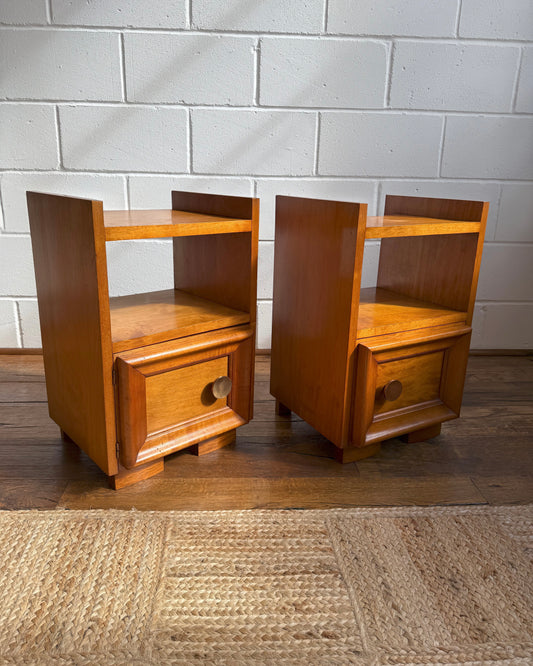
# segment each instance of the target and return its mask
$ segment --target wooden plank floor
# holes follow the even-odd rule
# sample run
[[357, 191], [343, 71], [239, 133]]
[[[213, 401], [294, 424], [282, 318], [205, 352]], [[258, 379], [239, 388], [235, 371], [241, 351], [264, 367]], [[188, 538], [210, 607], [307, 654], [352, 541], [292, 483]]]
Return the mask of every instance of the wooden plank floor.
[[262, 356], [257, 359], [255, 416], [252, 422], [238, 430], [236, 444], [198, 459], [185, 451], [166, 457], [164, 474], [119, 491], [108, 490], [106, 476], [75, 446], [61, 442], [58, 427], [49, 419], [41, 356], [0, 355], [0, 509], [111, 508], [148, 510], [181, 509], [320, 508], [334, 507], [454, 504], [502, 504], [533, 502], [533, 356], [502, 357], [470, 357], [461, 418], [443, 425], [441, 436], [427, 443], [405, 444], [396, 439], [385, 443], [377, 456], [345, 466], [328, 458], [328, 442], [301, 419], [276, 417], [269, 389], [269, 357]]

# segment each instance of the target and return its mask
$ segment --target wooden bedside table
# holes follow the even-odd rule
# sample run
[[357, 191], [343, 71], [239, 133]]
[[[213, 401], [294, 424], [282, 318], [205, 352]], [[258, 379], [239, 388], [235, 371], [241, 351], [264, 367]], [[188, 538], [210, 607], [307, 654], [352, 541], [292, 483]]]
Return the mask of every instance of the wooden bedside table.
[[[387, 196], [384, 217], [366, 217], [367, 205], [277, 196], [275, 245], [271, 388], [280, 415], [294, 411], [334, 444], [333, 453], [340, 462], [350, 462], [377, 452], [381, 441], [402, 435], [411, 443], [438, 435], [442, 422], [459, 416], [470, 340], [472, 319], [488, 206], [483, 202]], [[377, 285], [371, 288], [360, 289], [365, 239], [381, 239]]]
[[[59, 425], [65, 438], [74, 440], [110, 478], [115, 489], [162, 472], [164, 455], [193, 445], [197, 454], [207, 453], [235, 440], [235, 428], [251, 420], [253, 405], [259, 203], [257, 199], [179, 192], [172, 192], [172, 210], [104, 211], [102, 202], [28, 192], [28, 202], [50, 417]], [[105, 243], [122, 240], [173, 237], [174, 289], [109, 298]]]

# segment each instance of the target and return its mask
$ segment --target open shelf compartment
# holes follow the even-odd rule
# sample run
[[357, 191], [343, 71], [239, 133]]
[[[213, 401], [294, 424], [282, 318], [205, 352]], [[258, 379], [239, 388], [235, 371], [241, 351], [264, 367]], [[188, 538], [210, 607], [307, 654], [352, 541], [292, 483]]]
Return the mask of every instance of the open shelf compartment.
[[243, 324], [250, 322], [250, 313], [243, 312], [177, 289], [165, 290], [110, 298], [111, 330], [114, 354], [120, 352], [147, 345]]
[[449, 324], [466, 322], [468, 314], [466, 311], [460, 311], [404, 295], [391, 290], [377, 287], [361, 289], [360, 296], [357, 337], [361, 339], [370, 337], [422, 328]]

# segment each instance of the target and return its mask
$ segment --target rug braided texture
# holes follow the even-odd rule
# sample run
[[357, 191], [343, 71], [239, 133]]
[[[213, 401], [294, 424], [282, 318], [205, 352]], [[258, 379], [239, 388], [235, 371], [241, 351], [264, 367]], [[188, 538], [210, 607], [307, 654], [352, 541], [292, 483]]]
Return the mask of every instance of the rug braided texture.
[[199, 512], [45, 511], [0, 512], [0, 663], [41, 665], [292, 664], [420, 665], [425, 664], [533, 665], [533, 580], [531, 573], [533, 507], [520, 507], [472, 507]]

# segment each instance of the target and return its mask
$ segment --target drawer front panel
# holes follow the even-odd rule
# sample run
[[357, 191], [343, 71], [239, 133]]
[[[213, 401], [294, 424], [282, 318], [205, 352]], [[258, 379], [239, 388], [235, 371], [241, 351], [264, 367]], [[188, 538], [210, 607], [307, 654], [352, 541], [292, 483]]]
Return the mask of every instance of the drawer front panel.
[[[406, 358], [379, 363], [377, 370], [375, 402], [374, 414], [380, 414], [433, 400], [438, 399], [440, 394], [440, 386], [444, 356], [444, 352], [440, 350], [435, 352], [416, 355]], [[389, 401], [385, 396], [384, 387], [391, 381], [400, 381], [402, 386], [402, 391], [398, 398]]]
[[186, 421], [218, 410], [226, 406], [227, 398], [215, 399], [212, 390], [213, 383], [218, 377], [228, 375], [228, 356], [223, 357], [150, 376], [146, 380], [146, 410], [148, 435]]
[[251, 418], [252, 410], [254, 337], [251, 327], [236, 327], [216, 334], [203, 334], [119, 354], [116, 360], [118, 375], [117, 398], [119, 422], [118, 436], [120, 461], [123, 466], [129, 469], [224, 433], [245, 423]]
[[352, 437], [351, 446], [360, 447], [424, 428], [459, 416], [471, 333], [462, 333], [429, 342], [417, 343], [376, 350], [361, 344], [357, 348], [354, 395], [352, 401]]

